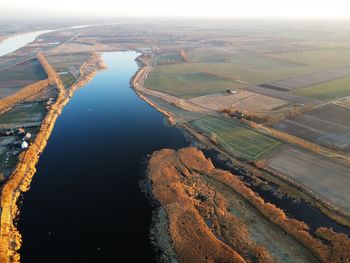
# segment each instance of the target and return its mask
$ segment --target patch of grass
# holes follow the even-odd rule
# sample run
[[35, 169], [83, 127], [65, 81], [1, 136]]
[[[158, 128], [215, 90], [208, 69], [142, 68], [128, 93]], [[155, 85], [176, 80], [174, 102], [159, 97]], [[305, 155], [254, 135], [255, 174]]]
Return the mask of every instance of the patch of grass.
[[191, 122], [192, 125], [211, 137], [214, 136], [219, 144], [231, 153], [250, 160], [255, 160], [262, 159], [281, 146], [283, 143], [273, 138], [244, 127], [239, 124], [235, 124], [231, 122], [225, 121], [218, 118], [208, 116]]
[[17, 92], [24, 87], [40, 80], [46, 79], [47, 77], [46, 73], [37, 59], [32, 59], [22, 63], [12, 66], [6, 69], [0, 71], [0, 98], [8, 96], [13, 94]]
[[63, 82], [63, 83], [65, 87], [65, 88], [69, 88], [76, 80], [75, 76], [70, 72], [65, 73], [67, 74], [60, 74], [60, 77]]
[[36, 124], [41, 122], [46, 112], [46, 107], [44, 103], [35, 102], [33, 103], [25, 103], [17, 105], [10, 110], [0, 115], [0, 128], [9, 128], [21, 126], [25, 126], [27, 125], [32, 126], [32, 124]]
[[54, 55], [50, 55], [46, 57], [50, 64], [58, 71], [69, 71], [67, 67], [75, 67], [80, 68], [81, 65], [87, 60], [88, 60], [91, 55], [92, 54], [85, 52], [81, 52], [83, 53], [74, 53], [64, 54]]
[[312, 86], [305, 88], [296, 90], [290, 93], [300, 96], [308, 97], [325, 101], [341, 98], [341, 97], [350, 96], [350, 77], [346, 78], [343, 78], [313, 86]]
[[337, 68], [349, 65], [350, 61], [350, 49], [342, 48], [319, 48], [321, 49], [307, 50], [295, 52], [287, 52], [278, 54], [274, 54], [273, 57], [296, 63], [302, 64], [306, 66], [310, 66], [321, 69], [328, 68]]
[[166, 53], [168, 54], [163, 54], [158, 57], [157, 61], [157, 65], [161, 65], [172, 64], [184, 62], [182, 58], [179, 54], [180, 53]]
[[0, 81], [17, 80], [31, 80], [34, 82], [40, 80], [46, 79], [47, 77], [46, 73], [37, 59], [32, 59], [16, 65], [6, 69], [2, 71], [0, 71]]
[[166, 65], [156, 67], [146, 80], [145, 85], [150, 88], [185, 98], [190, 98], [209, 94], [227, 89], [240, 87], [240, 85], [234, 81], [228, 80], [199, 71], [197, 71], [198, 67], [194, 67], [191, 63], [189, 66], [187, 62], [182, 64]]

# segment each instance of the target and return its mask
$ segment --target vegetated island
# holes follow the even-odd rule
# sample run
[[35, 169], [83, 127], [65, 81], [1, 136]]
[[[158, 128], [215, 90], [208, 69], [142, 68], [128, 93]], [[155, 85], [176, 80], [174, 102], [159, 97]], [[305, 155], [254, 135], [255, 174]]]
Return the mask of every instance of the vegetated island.
[[47, 103], [47, 112], [41, 124], [40, 129], [36, 135], [35, 139], [31, 142], [28, 148], [19, 155], [17, 164], [11, 175], [2, 188], [1, 195], [0, 243], [0, 262], [20, 262], [20, 256], [18, 252], [21, 245], [21, 235], [14, 224], [14, 220], [19, 212], [17, 205], [17, 200], [21, 193], [28, 190], [33, 176], [36, 170], [35, 167], [38, 161], [40, 155], [44, 149], [52, 131], [55, 123], [62, 110], [77, 89], [83, 86], [93, 78], [96, 72], [105, 68], [99, 53], [94, 53], [81, 65], [78, 79], [71, 85], [67, 88], [66, 83], [62, 81], [61, 77], [51, 65], [42, 52], [37, 53], [37, 59], [45, 71], [48, 77], [44, 84], [40, 80], [40, 83], [31, 85], [29, 89], [24, 88], [13, 95], [3, 99], [0, 109], [3, 113], [10, 109], [15, 105], [21, 102], [40, 95], [45, 88], [52, 87], [57, 90], [57, 96], [53, 99], [50, 98]]
[[210, 160], [206, 158], [200, 150], [192, 147], [178, 150], [164, 149], [153, 153], [149, 161], [146, 183], [142, 187], [147, 193], [156, 209], [153, 216], [154, 222], [151, 232], [151, 237], [158, 253], [158, 261], [163, 262], [308, 262], [348, 262], [350, 258], [350, 241], [346, 235], [336, 233], [329, 229], [323, 227], [316, 230], [315, 235], [311, 235], [308, 231], [308, 226], [304, 223], [288, 217], [282, 210], [271, 204], [266, 202], [250, 189], [236, 176], [227, 171], [216, 169]]

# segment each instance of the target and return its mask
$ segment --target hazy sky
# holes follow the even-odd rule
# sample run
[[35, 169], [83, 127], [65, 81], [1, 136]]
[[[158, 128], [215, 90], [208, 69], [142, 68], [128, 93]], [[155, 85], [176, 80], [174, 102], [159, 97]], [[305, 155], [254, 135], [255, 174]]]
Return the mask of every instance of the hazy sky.
[[340, 17], [350, 17], [350, 0], [210, 0], [136, 0], [60, 0], [56, 1], [44, 0], [0, 0], [0, 15], [5, 16], [10, 16], [17, 14], [22, 16], [39, 15], [48, 16], [52, 14], [63, 16], [71, 16], [73, 15], [82, 16], [166, 16], [227, 17]]

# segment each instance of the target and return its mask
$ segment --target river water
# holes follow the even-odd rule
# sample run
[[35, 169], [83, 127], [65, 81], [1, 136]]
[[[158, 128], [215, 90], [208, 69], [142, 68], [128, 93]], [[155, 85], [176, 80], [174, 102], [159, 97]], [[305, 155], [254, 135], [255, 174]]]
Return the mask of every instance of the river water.
[[94, 25], [82, 25], [78, 26], [74, 26], [60, 29], [35, 31], [26, 33], [19, 34], [8, 38], [0, 42], [0, 57], [15, 51], [21, 48], [35, 40], [37, 37], [43, 34], [60, 30], [78, 29], [88, 27]]
[[35, 40], [40, 35], [45, 33], [52, 32], [52, 30], [41, 30], [43, 31], [38, 31], [21, 34], [10, 37], [4, 40], [0, 43], [0, 56], [3, 56], [17, 50], [22, 47]]
[[20, 252], [24, 263], [53, 262], [154, 262], [154, 257], [148, 236], [151, 219], [151, 209], [137, 184], [143, 174], [142, 161], [147, 155], [158, 149], [167, 148], [177, 149], [188, 145], [181, 131], [176, 128], [168, 126], [162, 114], [158, 112], [138, 97], [130, 87], [129, 81], [138, 68], [135, 58], [139, 55], [134, 52], [103, 53], [103, 59], [108, 67], [105, 71], [99, 72], [91, 82], [77, 91], [58, 119], [45, 150], [40, 158], [30, 191], [24, 194], [18, 226], [23, 236], [23, 245]]

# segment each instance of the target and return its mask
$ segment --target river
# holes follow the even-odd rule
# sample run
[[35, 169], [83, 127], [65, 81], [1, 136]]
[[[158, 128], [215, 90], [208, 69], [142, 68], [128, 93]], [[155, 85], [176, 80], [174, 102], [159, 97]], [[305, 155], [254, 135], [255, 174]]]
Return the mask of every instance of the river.
[[143, 175], [142, 162], [146, 156], [156, 150], [164, 148], [181, 148], [189, 145], [180, 130], [167, 125], [163, 115], [139, 98], [130, 87], [129, 81], [138, 68], [135, 58], [139, 55], [135, 52], [115, 52], [111, 53], [103, 53], [103, 59], [108, 67], [105, 71], [99, 72], [91, 82], [77, 91], [58, 119], [45, 150], [41, 156], [29, 191], [25, 194], [20, 207], [21, 213], [18, 220], [18, 227], [23, 236], [23, 244], [20, 251], [22, 262], [154, 262], [154, 254], [148, 238], [148, 234], [151, 221], [151, 208], [139, 189], [138, 182]]
[[51, 32], [54, 30], [41, 30], [43, 31], [38, 31], [21, 34], [16, 35], [8, 38], [0, 42], [0, 57], [10, 53], [17, 50], [22, 47], [33, 41], [39, 36], [45, 33]]
[[0, 42], [0, 57], [15, 51], [21, 48], [35, 40], [37, 37], [43, 34], [56, 31], [74, 29], [79, 29], [92, 26], [94, 25], [80, 25], [78, 26], [74, 26], [60, 29], [35, 31], [26, 33], [18, 34], [8, 38]]

